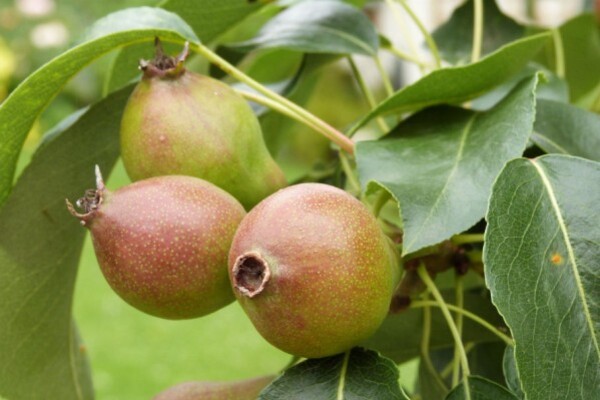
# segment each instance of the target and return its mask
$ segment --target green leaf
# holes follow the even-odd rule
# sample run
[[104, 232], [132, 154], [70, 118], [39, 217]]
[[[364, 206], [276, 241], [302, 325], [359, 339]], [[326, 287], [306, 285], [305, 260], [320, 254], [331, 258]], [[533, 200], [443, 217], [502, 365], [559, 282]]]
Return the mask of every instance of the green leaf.
[[534, 75], [517, 86], [500, 104], [486, 112], [477, 112], [453, 107], [443, 106], [427, 109], [411, 117], [397, 127], [392, 134], [381, 140], [357, 143], [357, 165], [362, 187], [372, 186], [372, 182], [387, 189], [400, 204], [404, 230], [403, 255], [437, 243], [469, 228], [484, 216], [493, 181], [506, 162], [522, 154], [533, 127], [535, 112], [535, 93], [538, 77]]
[[[572, 103], [577, 101], [596, 89], [600, 83], [600, 41], [600, 30], [593, 14], [585, 14], [576, 17], [562, 25], [559, 29], [563, 46], [565, 62], [565, 78], [569, 85]], [[555, 43], [549, 42], [546, 47], [545, 51], [541, 53], [547, 65], [556, 71]]]
[[451, 391], [446, 398], [446, 400], [463, 400], [467, 399], [474, 400], [516, 400], [516, 397], [503, 387], [493, 382], [481, 377], [475, 376], [470, 376], [464, 380], [468, 383], [469, 387], [470, 396], [467, 396], [465, 389], [465, 383], [464, 381]]
[[403, 88], [381, 103], [351, 129], [354, 131], [363, 126], [372, 119], [380, 115], [399, 114], [420, 109], [437, 104], [454, 104], [463, 102], [477, 97], [492, 89], [523, 69], [528, 62], [548, 40], [550, 33], [543, 33], [516, 41], [501, 48], [478, 62], [469, 65], [449, 68], [444, 68], [434, 71], [413, 84]]
[[72, 297], [79, 258], [86, 230], [66, 211], [65, 198], [76, 199], [94, 184], [93, 168], [98, 163], [107, 175], [118, 158], [119, 150], [118, 136], [121, 113], [132, 88], [128, 88], [113, 95], [93, 106], [76, 120], [65, 124], [66, 130], [55, 133], [45, 141], [21, 176], [0, 213], [0, 283], [0, 316], [3, 326], [0, 332], [0, 394], [10, 399], [30, 398], [49, 399], [80, 399], [93, 397], [91, 382], [84, 355], [85, 348], [78, 345], [78, 336], [71, 317]]
[[[375, 334], [361, 345], [374, 349], [397, 363], [402, 363], [420, 355], [420, 350], [423, 328], [423, 310], [419, 308], [410, 308], [398, 313], [389, 315]], [[504, 325], [503, 321], [487, 295], [478, 291], [465, 291], [464, 296], [464, 308], [487, 321], [496, 327]], [[446, 322], [439, 308], [431, 307], [431, 334], [430, 349], [435, 350], [449, 347], [453, 345], [454, 341]], [[498, 337], [485, 328], [468, 318], [464, 318], [463, 338], [465, 342], [473, 342], [477, 343], [499, 341]], [[447, 303], [454, 303], [454, 289], [441, 291]]]
[[[111, 50], [118, 46], [134, 41], [153, 39], [158, 34], [165, 35], [174, 41], [189, 40], [199, 41], [192, 29], [177, 15], [158, 8], [146, 7], [138, 7], [121, 10], [110, 14], [96, 21], [88, 30], [78, 46], [69, 51], [82, 50], [78, 47], [94, 42], [93, 45], [99, 50], [105, 52], [103, 49]], [[147, 31], [155, 33], [149, 36]], [[106, 36], [111, 36], [111, 40], [107, 40]]]
[[373, 25], [366, 15], [356, 8], [339, 1], [328, 0], [320, 1], [306, 1], [298, 3], [283, 11], [264, 25], [256, 37], [250, 40], [228, 45], [232, 47], [247, 50], [258, 48], [283, 48], [307, 53], [360, 54], [374, 56], [378, 48], [378, 35]]
[[319, 359], [308, 359], [287, 370], [258, 396], [260, 400], [297, 399], [325, 400], [334, 399], [372, 399], [385, 400], [408, 399], [402, 392], [398, 383], [399, 375], [396, 364], [372, 351], [356, 348], [343, 354]]
[[[163, 8], [180, 16], [193, 30], [199, 39], [205, 43], [211, 42], [238, 24], [250, 15], [260, 10], [263, 5], [259, 2], [250, 3], [246, 0], [167, 0], [160, 3], [159, 7]], [[124, 49], [120, 50], [113, 61], [106, 80], [105, 89], [107, 93], [124, 86], [140, 75], [137, 66], [140, 58], [148, 59], [153, 55], [152, 47], [147, 44], [133, 44]]]
[[548, 153], [554, 153], [565, 154], [583, 157], [596, 161], [600, 161], [600, 116], [568, 104], [546, 100], [538, 100], [536, 120], [534, 127], [535, 131], [531, 138], [534, 143]]
[[600, 214], [596, 212], [600, 201], [600, 164], [580, 158], [558, 155], [548, 155], [534, 160], [518, 159], [507, 164], [494, 186], [487, 217], [484, 252], [485, 274], [495, 304], [510, 328], [516, 343], [515, 358], [524, 393], [528, 399], [593, 399], [600, 391], [600, 350], [598, 345], [600, 326], [600, 263]]
[[507, 346], [505, 342], [485, 342], [483, 343], [479, 343], [472, 347], [467, 355], [471, 374], [483, 377], [500, 385], [504, 385], [505, 381], [502, 366], [505, 350]]
[[212, 41], [253, 13], [259, 10], [265, 4], [258, 1], [251, 2], [247, 0], [166, 0], [159, 4], [160, 7], [179, 15], [182, 19], [186, 21], [196, 34], [199, 39], [206, 43]]
[[521, 386], [520, 380], [518, 374], [514, 352], [514, 347], [508, 345], [505, 350], [503, 361], [502, 365], [507, 385], [509, 389], [517, 398], [521, 400], [525, 398]]
[[565, 81], [561, 79], [543, 65], [531, 62], [522, 70], [497, 87], [472, 101], [471, 104], [472, 108], [478, 110], [486, 110], [491, 108], [500, 101], [519, 83], [524, 79], [540, 71], [544, 79], [541, 79], [536, 90], [536, 98], [556, 101], [565, 103], [569, 103], [569, 95], [568, 86]]
[[28, 132], [36, 119], [51, 100], [73, 76], [88, 64], [102, 55], [121, 46], [136, 42], [153, 40], [155, 36], [174, 41], [198, 40], [187, 24], [176, 15], [161, 9], [146, 7], [140, 7], [118, 11], [99, 20], [91, 27], [83, 42], [57, 57], [39, 69], [20, 84], [0, 106], [0, 205], [5, 201], [11, 189], [15, 168], [19, 153]]
[[[472, 50], [474, 19], [474, 9], [473, 0], [469, 0], [454, 11], [450, 19], [436, 30], [432, 35], [444, 59], [454, 63], [470, 59]], [[503, 14], [497, 5], [495, 0], [483, 0], [483, 7], [484, 12], [483, 19], [482, 54], [486, 54], [496, 50], [501, 46], [523, 37], [525, 29], [510, 18]]]

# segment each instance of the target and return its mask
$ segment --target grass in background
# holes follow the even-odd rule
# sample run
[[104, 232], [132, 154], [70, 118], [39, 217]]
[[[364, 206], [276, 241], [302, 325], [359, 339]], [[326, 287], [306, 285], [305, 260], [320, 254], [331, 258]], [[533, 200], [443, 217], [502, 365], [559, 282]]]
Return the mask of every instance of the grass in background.
[[[138, 311], [119, 298], [108, 285], [101, 273], [88, 236], [83, 252], [78, 274], [74, 303], [74, 314], [89, 355], [97, 398], [101, 400], [147, 400], [160, 391], [179, 382], [190, 380], [235, 380], [276, 373], [288, 363], [291, 357], [269, 345], [256, 331], [238, 304], [234, 303], [208, 316], [194, 320], [172, 321], [156, 318]], [[120, 162], [106, 185], [113, 191], [129, 182]], [[90, 185], [94, 186], [93, 171], [90, 171]]]

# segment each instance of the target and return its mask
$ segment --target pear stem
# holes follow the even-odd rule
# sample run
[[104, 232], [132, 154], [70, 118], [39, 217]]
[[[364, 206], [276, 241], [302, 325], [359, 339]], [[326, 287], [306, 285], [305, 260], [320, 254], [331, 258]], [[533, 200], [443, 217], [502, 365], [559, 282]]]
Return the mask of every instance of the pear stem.
[[561, 35], [560, 30], [556, 28], [551, 30], [555, 49], [555, 63], [556, 73], [559, 78], [565, 78], [565, 64], [564, 47]]
[[257, 93], [252, 92], [239, 89], [235, 89], [240, 95], [248, 100], [258, 104], [262, 105], [280, 113], [288, 117], [306, 125], [316, 131], [321, 133], [321, 128], [309, 121], [307, 121], [300, 116], [289, 109], [283, 106], [279, 103]]
[[183, 49], [180, 54], [175, 57], [168, 56], [164, 52], [160, 39], [155, 36], [155, 55], [154, 59], [149, 61], [142, 59], [139, 62], [139, 69], [143, 71], [144, 78], [149, 79], [154, 77], [169, 78], [176, 78], [185, 72], [184, 63], [189, 54], [189, 42], [186, 42]]
[[435, 65], [437, 69], [441, 68], [442, 64], [440, 55], [436, 44], [433, 38], [427, 30], [422, 22], [415, 13], [408, 5], [405, 0], [398, 0], [398, 2], [404, 9], [422, 34], [433, 56], [435, 61]]
[[473, 41], [471, 59], [472, 64], [479, 61], [481, 54], [482, 48], [483, 34], [484, 12], [483, 8], [484, 6], [482, 0], [474, 0], [474, 20], [473, 37]]
[[[449, 311], [449, 309], [441, 294], [435, 285], [425, 267], [425, 264], [421, 262], [417, 269], [417, 273], [432, 294], [438, 304], [447, 323], [459, 352], [462, 370], [464, 376], [470, 376], [470, 370], [463, 344], [459, 333], [454, 321]], [[465, 390], [468, 391], [468, 384], [465, 384]], [[467, 395], [470, 399], [470, 394]]]
[[[466, 317], [474, 321], [487, 329], [494, 334], [508, 345], [514, 346], [514, 340], [509, 336], [505, 334], [484, 319], [473, 313], [463, 308], [461, 308], [451, 304], [446, 304], [446, 307], [453, 312], [462, 314]], [[421, 300], [419, 301], [412, 301], [410, 304], [410, 308], [417, 309], [415, 308], [436, 307], [440, 307], [439, 303], [435, 301], [427, 300]]]

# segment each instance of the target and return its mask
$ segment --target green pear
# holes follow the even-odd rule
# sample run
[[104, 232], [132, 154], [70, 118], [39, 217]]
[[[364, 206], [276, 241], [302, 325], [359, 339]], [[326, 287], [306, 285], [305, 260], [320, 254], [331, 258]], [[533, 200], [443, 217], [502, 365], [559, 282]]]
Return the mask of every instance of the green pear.
[[132, 93], [123, 114], [120, 133], [121, 153], [127, 173], [133, 181], [161, 175], [189, 175], [204, 179], [232, 194], [248, 209], [270, 194], [287, 185], [283, 173], [266, 148], [259, 123], [251, 108], [239, 94], [226, 84], [210, 77], [197, 74], [184, 68], [183, 62], [187, 54], [187, 48], [176, 58], [165, 56], [158, 43], [156, 59], [151, 62], [142, 62], [143, 77]]
[[226, 382], [212, 382], [192, 381], [179, 384], [167, 389], [155, 396], [152, 400], [255, 400], [260, 393], [274, 378], [274, 376], [266, 376], [246, 380]]

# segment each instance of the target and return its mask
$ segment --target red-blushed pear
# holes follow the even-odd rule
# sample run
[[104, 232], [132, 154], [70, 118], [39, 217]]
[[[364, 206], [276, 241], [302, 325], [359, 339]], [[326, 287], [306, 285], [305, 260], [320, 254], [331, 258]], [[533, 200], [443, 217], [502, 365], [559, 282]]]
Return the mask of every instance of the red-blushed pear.
[[97, 188], [86, 192], [85, 196], [77, 201], [77, 206], [83, 209], [83, 213], [78, 213], [67, 199], [68, 210], [80, 220], [82, 224], [90, 230], [96, 256], [104, 276], [116, 293], [131, 305], [151, 315], [169, 319], [186, 319], [206, 315], [232, 302], [234, 297], [229, 285], [227, 267], [227, 257], [231, 242], [237, 227], [245, 215], [245, 211], [240, 203], [228, 193], [212, 184], [198, 178], [174, 175], [147, 179], [130, 184], [112, 192], [106, 189], [98, 167], [96, 167]]
[[392, 243], [381, 231], [375, 218], [363, 204], [344, 191], [325, 184], [305, 183], [282, 189], [261, 202], [244, 218], [235, 235], [229, 255], [229, 275], [236, 297], [256, 328], [266, 340], [281, 350], [301, 357], [320, 358], [348, 350], [373, 334], [388, 313], [393, 291], [399, 279], [396, 251]]
[[263, 389], [274, 379], [274, 376], [265, 376], [252, 379], [228, 382], [210, 382], [194, 381], [182, 383], [169, 388], [155, 396], [152, 400], [255, 400]]
[[233, 195], [248, 209], [270, 194], [286, 185], [285, 177], [267, 150], [258, 120], [245, 100], [227, 84], [207, 76], [197, 74], [184, 68], [183, 63], [188, 53], [187, 46], [177, 58], [164, 55], [158, 40], [155, 60], [141, 62], [140, 67], [143, 71], [143, 77], [130, 96], [122, 117], [120, 137], [122, 158], [128, 174], [133, 181], [161, 175], [190, 175], [209, 181]]

